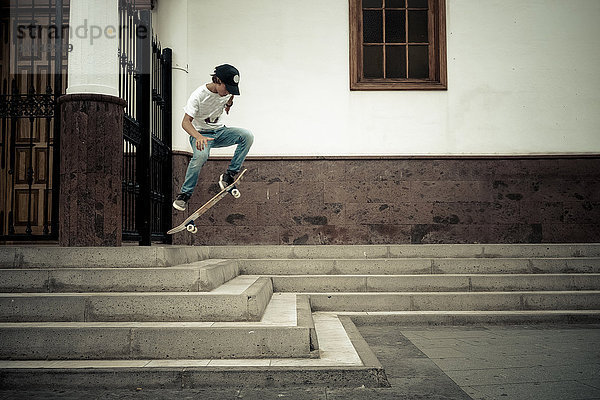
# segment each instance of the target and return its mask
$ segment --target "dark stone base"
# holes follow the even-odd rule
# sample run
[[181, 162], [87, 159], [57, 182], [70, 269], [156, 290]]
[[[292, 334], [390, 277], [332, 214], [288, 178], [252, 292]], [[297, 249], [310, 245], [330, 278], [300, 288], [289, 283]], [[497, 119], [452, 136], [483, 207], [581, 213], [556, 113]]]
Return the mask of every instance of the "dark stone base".
[[123, 137], [123, 109], [126, 101], [116, 97], [94, 94], [73, 94], [64, 96], [59, 99], [61, 110], [61, 135], [60, 150], [61, 158], [60, 173], [59, 242], [60, 246], [120, 246], [122, 241], [122, 189]]
[[[240, 185], [242, 197], [236, 200], [229, 196], [197, 220], [198, 232], [195, 236], [185, 231], [173, 236], [173, 244], [205, 245], [256, 244], [363, 244], [446, 243], [573, 243], [600, 242], [600, 156], [551, 156], [544, 157], [346, 158], [248, 158], [244, 166], [249, 169]], [[186, 212], [173, 211], [173, 225], [177, 224], [216, 193], [218, 176], [226, 170], [229, 159], [210, 159], [202, 170], [197, 188]], [[190, 155], [174, 153], [174, 196], [181, 187]]]

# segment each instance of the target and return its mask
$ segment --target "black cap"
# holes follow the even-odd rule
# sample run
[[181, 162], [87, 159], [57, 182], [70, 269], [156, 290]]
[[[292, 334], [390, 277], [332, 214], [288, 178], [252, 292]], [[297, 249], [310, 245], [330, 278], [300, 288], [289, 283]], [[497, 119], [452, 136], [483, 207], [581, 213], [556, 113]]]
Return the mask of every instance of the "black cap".
[[231, 94], [236, 95], [240, 94], [238, 85], [240, 78], [239, 72], [236, 68], [231, 65], [227, 64], [216, 66], [215, 71], [215, 75], [226, 85], [227, 91]]

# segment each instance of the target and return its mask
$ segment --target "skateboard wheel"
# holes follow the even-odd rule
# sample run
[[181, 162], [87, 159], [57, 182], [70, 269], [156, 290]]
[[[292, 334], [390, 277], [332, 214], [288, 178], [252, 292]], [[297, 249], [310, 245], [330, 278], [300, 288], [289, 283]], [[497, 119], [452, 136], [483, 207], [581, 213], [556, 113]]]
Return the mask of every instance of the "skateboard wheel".
[[196, 229], [198, 229], [193, 225], [195, 224], [188, 224], [186, 227], [186, 229], [190, 232], [194, 233], [193, 230]]
[[198, 228], [194, 226], [194, 227], [191, 231], [192, 234], [196, 234], [198, 230]]
[[236, 197], [236, 199], [241, 197], [241, 192], [236, 188], [234, 189], [232, 189], [231, 194], [232, 194], [235, 199]]

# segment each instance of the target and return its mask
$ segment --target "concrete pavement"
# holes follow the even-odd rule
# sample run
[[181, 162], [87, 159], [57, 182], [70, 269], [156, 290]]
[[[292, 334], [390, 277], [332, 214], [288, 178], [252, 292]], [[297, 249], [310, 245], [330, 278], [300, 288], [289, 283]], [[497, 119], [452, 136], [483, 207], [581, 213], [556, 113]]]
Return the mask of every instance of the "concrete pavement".
[[451, 328], [439, 327], [426, 329], [404, 330], [401, 332], [474, 399], [496, 400], [501, 399], [600, 399], [600, 330], [598, 325], [567, 326], [499, 326], [480, 328]]
[[484, 399], [488, 400], [503, 399], [552, 400], [600, 399], [600, 325], [567, 325], [435, 327], [402, 327], [394, 325], [368, 325], [358, 326], [360, 332], [385, 368], [388, 379], [392, 386], [388, 388], [330, 388], [307, 385], [300, 387], [272, 388], [255, 388], [244, 385], [248, 382], [232, 382], [229, 388], [206, 388], [190, 390], [147, 390], [142, 387], [127, 390], [61, 391], [0, 391], [0, 399], [212, 399], [296, 399], [300, 400], [313, 399], [448, 399]]

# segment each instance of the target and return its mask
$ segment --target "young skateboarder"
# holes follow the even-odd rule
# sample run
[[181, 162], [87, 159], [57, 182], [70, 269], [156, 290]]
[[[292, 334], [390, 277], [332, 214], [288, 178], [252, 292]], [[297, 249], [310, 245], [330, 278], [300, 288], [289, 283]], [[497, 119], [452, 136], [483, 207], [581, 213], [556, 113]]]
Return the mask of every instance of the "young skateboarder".
[[220, 118], [224, 110], [228, 114], [233, 104], [234, 96], [240, 94], [238, 85], [240, 78], [239, 71], [228, 63], [216, 67], [212, 77], [212, 81], [201, 86], [192, 93], [184, 109], [185, 114], [182, 123], [182, 127], [190, 136], [189, 140], [193, 151], [193, 155], [188, 166], [183, 185], [173, 205], [175, 209], [183, 211], [187, 208], [187, 204], [196, 186], [201, 168], [209, 157], [210, 149], [237, 145], [231, 162], [226, 172], [219, 177], [219, 186], [223, 189], [234, 181], [235, 175], [239, 172], [247, 154], [253, 142], [253, 135], [248, 129], [228, 127], [220, 123]]

